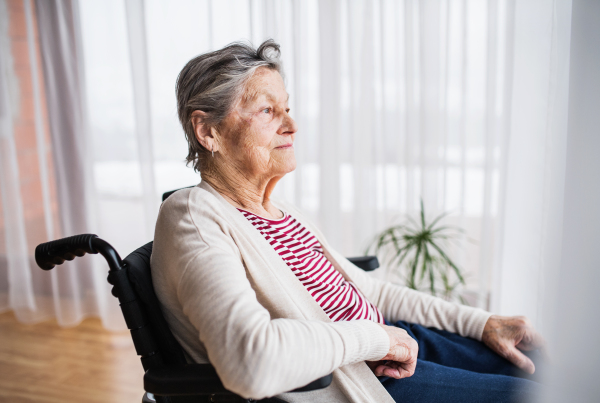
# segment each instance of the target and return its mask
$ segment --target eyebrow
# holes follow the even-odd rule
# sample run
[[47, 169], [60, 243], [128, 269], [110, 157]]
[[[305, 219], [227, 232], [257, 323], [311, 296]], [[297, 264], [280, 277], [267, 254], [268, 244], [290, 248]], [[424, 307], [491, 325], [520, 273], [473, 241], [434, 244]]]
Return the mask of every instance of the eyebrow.
[[[270, 93], [264, 93], [265, 97], [270, 100], [275, 100], [275, 97]], [[290, 97], [289, 93], [285, 93], [287, 94], [286, 101], [287, 102], [288, 102]], [[256, 93], [254, 98], [260, 94]]]
[[[245, 103], [252, 102], [256, 100], [260, 95], [264, 95], [267, 99], [271, 101], [275, 101], [275, 97], [269, 92], [263, 92], [259, 89], [254, 89], [256, 90], [247, 91], [242, 97], [242, 102]], [[290, 94], [286, 92], [287, 97], [286, 98], [286, 102], [288, 102], [290, 97]]]

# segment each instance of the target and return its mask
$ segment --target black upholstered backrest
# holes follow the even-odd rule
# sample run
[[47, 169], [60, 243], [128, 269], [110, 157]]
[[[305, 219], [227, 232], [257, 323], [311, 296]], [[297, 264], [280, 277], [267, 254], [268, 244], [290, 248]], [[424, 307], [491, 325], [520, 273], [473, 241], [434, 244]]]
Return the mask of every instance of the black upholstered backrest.
[[[186, 363], [183, 350], [173, 335], [162, 313], [160, 304], [156, 296], [152, 281], [150, 262], [152, 251], [153, 242], [150, 242], [139, 248], [127, 256], [124, 261], [127, 265], [127, 272], [128, 278], [141, 304], [155, 340], [156, 340], [160, 354], [165, 364]], [[366, 271], [371, 271], [379, 266], [376, 256], [363, 256], [349, 259], [356, 265]], [[162, 198], [163, 202], [170, 196], [177, 191], [182, 189], [179, 189], [164, 193]]]
[[159, 351], [165, 364], [186, 363], [183, 351], [181, 347], [173, 335], [162, 313], [161, 307], [154, 290], [151, 273], [150, 260], [152, 250], [153, 242], [150, 242], [128, 255], [124, 260], [127, 266], [127, 276], [137, 296], [157, 345]]

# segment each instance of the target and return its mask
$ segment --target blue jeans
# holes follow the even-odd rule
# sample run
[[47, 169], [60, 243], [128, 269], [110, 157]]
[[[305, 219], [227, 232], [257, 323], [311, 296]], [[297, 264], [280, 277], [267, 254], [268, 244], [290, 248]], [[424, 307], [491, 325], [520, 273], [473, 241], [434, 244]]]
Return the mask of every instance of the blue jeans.
[[[418, 360], [415, 373], [412, 377], [399, 380], [387, 377], [379, 377], [380, 381], [396, 402], [408, 403], [413, 402], [425, 403], [442, 402], [478, 403], [487, 402], [515, 402], [530, 401], [537, 393], [541, 384], [530, 379], [525, 379], [528, 375], [494, 352], [481, 342], [452, 333], [401, 321], [392, 324], [386, 320], [387, 325], [403, 328], [418, 342], [419, 347]], [[527, 354], [535, 363], [538, 357], [534, 354]]]

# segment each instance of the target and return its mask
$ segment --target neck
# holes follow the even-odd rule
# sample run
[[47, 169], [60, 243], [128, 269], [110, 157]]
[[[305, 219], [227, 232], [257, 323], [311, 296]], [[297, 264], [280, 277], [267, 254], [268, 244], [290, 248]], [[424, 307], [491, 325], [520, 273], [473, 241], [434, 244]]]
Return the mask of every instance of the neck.
[[268, 218], [280, 218], [281, 212], [270, 203], [270, 196], [276, 184], [282, 177], [254, 178], [244, 174], [241, 170], [231, 166], [227, 167], [221, 166], [214, 169], [208, 169], [201, 173], [202, 180], [206, 182], [236, 208], [240, 208]]

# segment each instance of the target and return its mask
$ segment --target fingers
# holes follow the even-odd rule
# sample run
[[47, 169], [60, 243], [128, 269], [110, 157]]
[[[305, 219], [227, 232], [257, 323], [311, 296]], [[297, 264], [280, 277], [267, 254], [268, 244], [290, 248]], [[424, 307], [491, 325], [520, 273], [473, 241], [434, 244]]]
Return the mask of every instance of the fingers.
[[514, 317], [505, 317], [492, 315], [486, 323], [482, 337], [482, 341], [497, 353], [528, 373], [533, 374], [535, 370], [535, 366], [531, 360], [519, 350], [527, 351], [544, 348], [545, 340], [533, 327], [530, 321], [525, 317], [520, 316]]
[[531, 360], [515, 347], [510, 346], [505, 349], [503, 356], [508, 360], [518, 367], [530, 374], [533, 374], [535, 371], [535, 365]]
[[416, 355], [415, 359], [411, 361], [400, 363], [398, 363], [400, 368], [402, 369], [405, 376], [402, 377], [408, 377], [412, 376], [415, 372], [417, 363]]
[[525, 351], [529, 351], [537, 349], [540, 349], [544, 347], [546, 343], [543, 337], [536, 331], [532, 327], [528, 327], [525, 331], [522, 339], [517, 345], [518, 348]]
[[388, 365], [381, 365], [376, 368], [375, 375], [378, 376], [386, 376], [397, 379], [401, 379], [401, 375], [400, 371], [396, 368]]
[[412, 363], [412, 365], [407, 365], [404, 363], [400, 363], [392, 361], [388, 361], [383, 364], [379, 365], [374, 372], [376, 376], [386, 376], [397, 379], [407, 378], [413, 375], [415, 371], [416, 367], [416, 362]]
[[374, 372], [376, 376], [387, 376], [398, 379], [409, 377], [413, 375], [415, 371], [418, 354], [418, 343], [404, 329], [380, 324], [387, 334], [390, 340], [390, 347], [387, 355], [379, 362], [372, 364], [368, 364]]
[[381, 325], [387, 333], [390, 340], [390, 347], [387, 355], [382, 359], [389, 360], [396, 362], [409, 362], [416, 361], [418, 354], [418, 343], [403, 329], [390, 326]]

